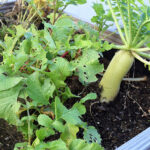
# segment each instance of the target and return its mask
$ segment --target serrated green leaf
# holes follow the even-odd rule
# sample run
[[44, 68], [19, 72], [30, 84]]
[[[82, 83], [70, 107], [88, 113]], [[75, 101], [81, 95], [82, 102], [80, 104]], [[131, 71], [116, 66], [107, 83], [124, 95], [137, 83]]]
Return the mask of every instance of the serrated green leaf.
[[54, 127], [57, 131], [62, 132], [63, 132], [65, 127], [64, 128], [64, 124], [60, 121], [56, 120], [52, 123], [53, 129]]
[[0, 40], [0, 47], [3, 47], [1, 48], [6, 49], [5, 43]]
[[50, 128], [41, 128], [37, 130], [36, 131], [36, 135], [40, 141], [41, 141], [50, 136], [50, 135], [54, 135], [55, 133], [55, 131], [49, 127]]
[[68, 61], [62, 58], [58, 57], [56, 58], [55, 59], [53, 64], [49, 65], [49, 68], [51, 72], [50, 71], [49, 75], [51, 79], [54, 83], [57, 88], [62, 87], [64, 87], [66, 85], [64, 81], [65, 81], [67, 77], [71, 75], [71, 71], [72, 71], [71, 67]]
[[[39, 78], [39, 72], [35, 72], [29, 76], [27, 80], [27, 92], [30, 98], [32, 98], [33, 102], [35, 105], [40, 104], [48, 104], [49, 102], [49, 96], [52, 94], [48, 91], [50, 90], [45, 90], [48, 88], [46, 87], [43, 88], [43, 85], [40, 83]], [[44, 93], [47, 91], [49, 93]], [[46, 85], [46, 86], [50, 87], [47, 85]], [[49, 84], [51, 83], [46, 83]]]
[[84, 141], [84, 140], [77, 139], [73, 141], [69, 146], [69, 150], [103, 150], [105, 149], [98, 144], [96, 143], [89, 144]]
[[40, 141], [38, 137], [33, 141], [32, 146], [35, 147], [40, 144], [41, 141]]
[[22, 25], [17, 25], [19, 26], [15, 26], [16, 30], [16, 37], [19, 38], [25, 34], [26, 30], [27, 29], [24, 29]]
[[62, 28], [67, 27], [71, 27], [75, 26], [75, 24], [73, 20], [69, 17], [67, 16], [68, 17], [63, 17], [58, 20], [55, 24], [56, 27]]
[[65, 130], [64, 131], [61, 135], [60, 138], [65, 142], [67, 146], [69, 146], [71, 142], [77, 138], [76, 134], [78, 133], [79, 129], [77, 126], [70, 124], [66, 124], [65, 126]]
[[0, 74], [0, 91], [6, 90], [11, 88], [15, 86], [20, 82], [22, 82], [20, 81], [24, 78], [20, 77], [12, 77], [6, 76], [2, 74]]
[[88, 126], [87, 129], [85, 129], [83, 133], [84, 135], [84, 140], [85, 140], [89, 143], [95, 143], [93, 142], [100, 144], [101, 144], [101, 140], [100, 136], [95, 128], [96, 127], [90, 126]]
[[95, 11], [98, 16], [106, 14], [105, 13], [105, 11], [102, 4], [98, 3], [94, 3], [93, 6], [94, 11]]
[[113, 44], [109, 44], [109, 42], [107, 41], [105, 41], [102, 46], [103, 46], [103, 49], [107, 50], [107, 51], [112, 49], [113, 48]]
[[24, 64], [28, 59], [28, 55], [23, 52], [21, 52], [17, 54], [14, 58], [15, 63], [14, 66], [14, 70], [17, 71], [21, 68], [20, 67], [24, 65]]
[[52, 38], [50, 34], [47, 30], [48, 29], [44, 29], [44, 38], [45, 38], [47, 42], [47, 46], [48, 44], [51, 49], [55, 49], [56, 47], [56, 46], [53, 39]]
[[97, 94], [95, 93], [90, 93], [88, 94], [83, 98], [80, 100], [80, 103], [84, 103], [88, 100], [93, 100], [97, 98]]
[[65, 143], [61, 140], [60, 139], [58, 140], [54, 140], [56, 141], [46, 143], [42, 142], [34, 148], [36, 149], [34, 150], [47, 150], [45, 149], [54, 150], [68, 150], [68, 148], [67, 148]]
[[82, 124], [82, 122], [80, 118], [80, 114], [78, 110], [76, 109], [71, 109], [67, 111], [60, 117], [63, 119], [67, 122], [70, 123], [77, 125], [78, 124]]
[[50, 98], [48, 97], [53, 97], [53, 94], [56, 89], [55, 85], [53, 85], [55, 84], [51, 82], [50, 79], [46, 78], [44, 81], [43, 85], [42, 86], [43, 92], [45, 93], [45, 97], [48, 99]]
[[104, 68], [103, 65], [100, 64], [98, 60], [99, 59], [99, 55], [97, 51], [91, 50], [86, 50], [88, 51], [84, 51], [83, 55], [79, 57], [79, 58], [74, 61], [72, 61], [72, 62], [76, 69], [76, 73], [79, 77], [80, 82], [84, 83], [83, 84], [87, 83], [94, 82], [97, 80], [96, 75], [97, 74], [100, 72], [102, 72]]
[[69, 37], [70, 36], [72, 35], [75, 27], [75, 22], [74, 24], [73, 20], [68, 17], [61, 17], [55, 24], [53, 28], [53, 31], [52, 36], [55, 41], [59, 41], [59, 42], [64, 44], [64, 41], [67, 41]]
[[21, 43], [20, 50], [21, 51], [22, 51], [26, 53], [26, 54], [30, 54], [30, 52], [32, 48], [32, 43], [31, 39], [26, 39]]
[[85, 35], [83, 34], [79, 35], [76, 35], [75, 40], [75, 45], [79, 48], [91, 48], [93, 45], [92, 41], [87, 39], [85, 39]]
[[18, 112], [20, 107], [20, 103], [17, 100], [19, 93], [22, 87], [22, 84], [18, 84], [18, 85], [10, 89], [4, 91], [0, 91], [0, 118], [2, 118], [9, 122], [10, 124], [17, 125], [18, 115], [17, 117], [17, 112]]
[[62, 93], [62, 98], [63, 102], [62, 100], [63, 104], [67, 99], [74, 97], [75, 98], [76, 97], [80, 97], [75, 95], [71, 92], [71, 91], [69, 87], [68, 86], [64, 89], [66, 90]]
[[26, 150], [28, 145], [28, 143], [26, 142], [22, 142], [24, 143], [16, 143], [14, 149], [15, 150], [21, 150], [19, 149], [23, 150]]
[[83, 123], [80, 118], [80, 114], [78, 110], [73, 108], [74, 109], [68, 109], [61, 103], [59, 98], [57, 96], [55, 99], [55, 110], [56, 120], [63, 119], [68, 123], [74, 124], [74, 125], [78, 124], [82, 124]]
[[73, 106], [72, 108], [76, 108], [79, 112], [81, 116], [82, 115], [86, 113], [86, 110], [85, 105], [84, 105], [80, 103], [78, 103], [76, 102]]
[[38, 117], [38, 123], [43, 126], [46, 127], [50, 127], [53, 121], [50, 117], [44, 114], [40, 114]]

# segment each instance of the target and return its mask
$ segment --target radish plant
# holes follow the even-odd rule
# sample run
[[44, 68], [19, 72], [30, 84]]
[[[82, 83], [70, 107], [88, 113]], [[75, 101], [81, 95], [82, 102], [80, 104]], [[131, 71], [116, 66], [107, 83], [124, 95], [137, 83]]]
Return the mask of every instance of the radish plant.
[[[135, 58], [142, 62], [144, 65], [149, 67], [150, 63], [147, 59], [149, 59], [150, 58], [150, 54], [147, 52], [150, 50], [149, 46], [150, 36], [150, 7], [148, 1], [145, 5], [144, 0], [112, 0], [114, 1], [106, 0], [101, 0], [101, 3], [96, 5], [101, 5], [105, 3], [105, 5], [109, 6], [108, 14], [109, 13], [111, 12], [111, 15], [117, 28], [119, 34], [122, 41], [123, 45], [115, 45], [112, 47], [119, 50], [112, 59], [102, 79], [99, 84], [99, 87], [102, 88], [101, 96], [100, 100], [101, 102], [105, 102], [107, 103], [114, 100], [114, 99], [117, 95], [119, 91], [121, 82], [123, 78], [127, 73], [130, 69], [134, 62]], [[104, 13], [103, 9], [99, 9], [99, 11]]]

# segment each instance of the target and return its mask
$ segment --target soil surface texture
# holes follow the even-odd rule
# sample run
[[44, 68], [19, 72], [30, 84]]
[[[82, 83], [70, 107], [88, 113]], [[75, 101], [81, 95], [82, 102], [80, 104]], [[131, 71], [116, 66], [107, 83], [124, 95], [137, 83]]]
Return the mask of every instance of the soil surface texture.
[[8, 123], [2, 119], [0, 119], [0, 150], [13, 150], [16, 143], [18, 143], [22, 141], [23, 141], [23, 137], [22, 137], [21, 133], [18, 133], [15, 127], [15, 126], [8, 125]]
[[[95, 127], [101, 135], [102, 140], [102, 144], [106, 150], [115, 150], [115, 148], [121, 145], [132, 138], [136, 135], [144, 130], [150, 126], [150, 73], [147, 68], [145, 68], [143, 64], [138, 61], [136, 61], [126, 77], [129, 78], [137, 78], [147, 76], [147, 81], [136, 82], [122, 81], [120, 92], [114, 101], [108, 104], [103, 103], [102, 105], [99, 101], [100, 93], [100, 89], [98, 88], [98, 84], [101, 79], [101, 75], [96, 76], [100, 79], [96, 83], [92, 83], [88, 86], [84, 86], [79, 82], [77, 77], [72, 77], [68, 78], [66, 82], [71, 89], [72, 93], [79, 95], [82, 97], [91, 92], [97, 92], [98, 98], [94, 101], [89, 101], [85, 103], [87, 109], [87, 113], [81, 118], [89, 124]], [[13, 150], [15, 143], [22, 141], [22, 137], [20, 133], [17, 132], [14, 126], [9, 126], [6, 122], [1, 119], [0, 122], [0, 150]], [[114, 53], [114, 50], [110, 53], [104, 53], [106, 60], [99, 60], [105, 63], [105, 69], [108, 64]], [[70, 100], [70, 103], [68, 100], [66, 106], [69, 107], [74, 103], [74, 100]], [[82, 137], [82, 133], [83, 132], [79, 133], [79, 137]]]
[[[97, 76], [99, 80], [95, 83], [93, 83], [86, 87], [84, 87], [78, 82], [70, 79], [68, 84], [74, 94], [81, 95], [82, 97], [91, 92], [96, 92], [98, 96], [95, 102], [89, 101], [85, 103], [87, 109], [87, 113], [83, 117], [84, 121], [88, 122], [88, 126], [89, 125], [95, 126], [98, 131], [101, 135], [102, 140], [102, 144], [106, 150], [114, 150], [144, 130], [150, 126], [150, 73], [147, 68], [145, 68], [143, 64], [136, 60], [130, 71], [125, 78], [141, 78], [145, 77], [148, 79], [145, 81], [135, 82], [122, 81], [120, 91], [118, 95], [114, 101], [108, 104], [104, 103], [103, 104], [99, 102], [100, 94], [100, 89], [98, 88], [98, 84], [102, 77], [99, 75]], [[115, 51], [104, 52], [104, 59], [99, 61], [104, 63], [106, 69]], [[80, 137], [83, 134], [79, 134]]]

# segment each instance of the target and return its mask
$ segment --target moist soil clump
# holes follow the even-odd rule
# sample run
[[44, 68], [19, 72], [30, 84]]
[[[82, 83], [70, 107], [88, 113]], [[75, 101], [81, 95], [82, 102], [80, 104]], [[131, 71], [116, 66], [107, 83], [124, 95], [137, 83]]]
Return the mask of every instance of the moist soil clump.
[[[150, 73], [147, 68], [145, 68], [143, 64], [136, 60], [135, 63], [126, 77], [135, 78], [147, 76], [147, 81], [137, 82], [133, 82], [123, 81], [121, 85], [120, 91], [118, 95], [114, 101], [108, 104], [103, 103], [102, 105], [99, 101], [100, 95], [100, 89], [98, 88], [98, 84], [101, 79], [101, 75], [96, 76], [100, 79], [96, 83], [92, 83], [88, 86], [84, 86], [78, 81], [78, 77], [74, 76], [73, 77], [69, 77], [66, 81], [68, 85], [71, 89], [72, 93], [83, 97], [89, 93], [93, 92], [97, 93], [98, 97], [96, 100], [88, 101], [85, 104], [87, 108], [87, 113], [82, 117], [83, 121], [85, 121], [90, 125], [95, 126], [95, 127], [101, 135], [102, 140], [102, 144], [106, 150], [113, 150], [117, 147], [121, 145], [132, 138], [136, 135], [144, 130], [150, 126]], [[4, 120], [0, 119], [0, 150], [13, 150], [15, 143], [23, 141], [22, 135], [18, 132], [14, 126], [9, 126]], [[100, 60], [100, 62], [104, 62], [106, 67], [114, 54], [114, 50], [113, 52], [110, 51], [108, 56], [108, 53], [104, 53], [105, 59]], [[67, 101], [66, 105], [69, 109], [77, 99], [72, 99]], [[82, 130], [78, 135], [79, 138], [82, 137]]]

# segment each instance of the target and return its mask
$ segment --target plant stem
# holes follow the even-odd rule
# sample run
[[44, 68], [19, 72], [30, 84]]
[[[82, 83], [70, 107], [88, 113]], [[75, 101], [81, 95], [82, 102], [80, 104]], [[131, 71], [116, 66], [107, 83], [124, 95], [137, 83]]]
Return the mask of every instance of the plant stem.
[[124, 46], [120, 45], [113, 45], [113, 47], [111, 48], [116, 49], [121, 50], [119, 49], [124, 50], [128, 50], [128, 48], [127, 47], [123, 45]]
[[129, 21], [128, 19], [129, 23], [128, 21], [129, 27], [129, 48], [131, 46], [132, 40], [132, 28], [131, 15], [131, 11], [130, 4], [130, 0], [127, 0], [128, 6], [128, 15]]
[[127, 43], [124, 37], [123, 32], [122, 32], [119, 24], [116, 16], [113, 10], [112, 5], [110, 1], [111, 0], [107, 0], [107, 2], [111, 11], [113, 19], [114, 19], [115, 23], [121, 38], [123, 43], [127, 46]]
[[150, 59], [150, 53], [138, 52], [137, 53], [137, 54], [148, 59]]
[[25, 17], [27, 17], [27, 13], [29, 12], [29, 6], [27, 6], [27, 7], [24, 14], [22, 19], [21, 22], [24, 22], [25, 21]]
[[27, 111], [28, 119], [28, 145], [31, 145], [31, 137], [30, 132], [31, 128], [30, 123], [30, 114], [29, 110], [28, 101], [26, 100]]
[[137, 59], [146, 65], [148, 65], [149, 67], [150, 63], [150, 62], [144, 59], [136, 53], [134, 52], [132, 52], [132, 55]]
[[68, 5], [65, 5], [64, 7], [59, 13], [55, 20], [55, 22], [60, 18], [63, 12], [66, 8]]
[[66, 51], [63, 55], [60, 56], [63, 58], [70, 52]]
[[131, 51], [139, 52], [150, 51], [150, 48], [146, 47], [147, 48], [131, 48]]
[[120, 13], [124, 27], [125, 34], [127, 42], [129, 43], [129, 37], [127, 28], [127, 24], [126, 24], [122, 10], [120, 6], [120, 2], [119, 4], [118, 0], [116, 0], [117, 2], [117, 3]]
[[37, 14], [36, 12], [29, 18], [28, 23], [28, 25]]
[[142, 29], [143, 26], [150, 22], [150, 20], [145, 21], [142, 25], [141, 23], [141, 26], [139, 28], [133, 41], [133, 45], [137, 45], [136, 44], [138, 40], [138, 38]]
[[104, 40], [109, 37], [113, 35], [114, 33], [115, 35], [117, 31], [111, 33], [104, 36], [104, 34], [105, 30], [102, 34], [101, 32], [102, 40]]
[[53, 23], [52, 23], [54, 26], [56, 19], [57, 6], [58, 0], [53, 0], [54, 12], [53, 19]]
[[142, 47], [149, 39], [149, 36], [145, 36], [145, 38], [139, 42], [136, 46], [136, 48]]

